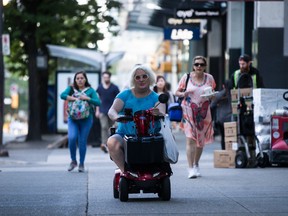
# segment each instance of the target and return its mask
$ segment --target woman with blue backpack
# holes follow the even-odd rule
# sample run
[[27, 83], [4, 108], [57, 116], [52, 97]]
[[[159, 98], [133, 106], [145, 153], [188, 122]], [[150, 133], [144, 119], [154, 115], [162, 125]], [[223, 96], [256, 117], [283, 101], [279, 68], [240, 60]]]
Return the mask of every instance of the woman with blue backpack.
[[87, 146], [87, 141], [89, 133], [93, 123], [94, 107], [100, 105], [100, 100], [95, 90], [91, 87], [86, 74], [83, 70], [75, 73], [72, 85], [67, 87], [60, 95], [61, 99], [68, 101], [68, 105], [67, 109], [68, 115], [68, 144], [70, 152], [71, 162], [69, 166], [68, 171], [72, 171], [78, 165], [76, 157], [77, 143], [79, 150], [79, 155], [80, 153], [78, 172], [85, 172], [84, 163], [86, 154]]

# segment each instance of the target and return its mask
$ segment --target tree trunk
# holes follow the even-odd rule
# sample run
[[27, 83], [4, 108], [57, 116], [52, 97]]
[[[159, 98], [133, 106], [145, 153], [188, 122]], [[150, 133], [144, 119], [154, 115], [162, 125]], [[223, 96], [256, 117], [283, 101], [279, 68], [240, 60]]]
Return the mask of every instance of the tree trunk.
[[40, 106], [40, 111], [41, 129], [41, 134], [48, 133], [47, 117], [48, 107], [48, 100], [47, 102], [48, 94], [48, 70], [46, 69], [47, 70], [42, 70], [37, 72], [41, 73], [40, 86], [39, 96]]
[[[38, 69], [38, 72], [40, 76], [40, 89], [39, 93], [40, 109], [41, 128], [41, 134], [49, 133], [48, 128], [48, 120], [47, 116], [48, 112], [48, 82], [49, 78], [48, 65], [47, 67], [42, 69]], [[48, 51], [46, 48], [42, 48], [44, 56], [47, 56], [48, 59]]]
[[35, 37], [31, 36], [27, 39], [26, 45], [25, 43], [26, 52], [28, 55], [28, 59], [29, 81], [29, 115], [28, 130], [28, 134], [26, 140], [29, 141], [37, 141], [41, 140], [41, 129], [40, 124], [41, 126], [40, 111], [40, 99], [39, 101], [40, 85], [39, 73], [37, 70], [36, 58], [37, 56], [37, 49]]

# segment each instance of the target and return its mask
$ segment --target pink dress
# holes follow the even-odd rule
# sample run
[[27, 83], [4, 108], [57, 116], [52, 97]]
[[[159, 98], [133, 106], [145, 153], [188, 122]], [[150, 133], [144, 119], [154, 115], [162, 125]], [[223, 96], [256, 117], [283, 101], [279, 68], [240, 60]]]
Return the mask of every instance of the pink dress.
[[[181, 106], [183, 110], [184, 128], [185, 133], [186, 137], [190, 138], [196, 141], [197, 147], [204, 147], [205, 144], [212, 143], [214, 139], [213, 138], [214, 133], [211, 114], [210, 107], [210, 102], [208, 98], [199, 97], [204, 93], [204, 89], [210, 85], [214, 90], [216, 86], [214, 79], [212, 75], [204, 72], [204, 79], [203, 83], [199, 84], [193, 82], [192, 74], [190, 72], [190, 77], [189, 81], [187, 85], [186, 91], [189, 92], [188, 96], [183, 100]], [[187, 77], [186, 73], [180, 80], [178, 88], [185, 89], [185, 85]]]

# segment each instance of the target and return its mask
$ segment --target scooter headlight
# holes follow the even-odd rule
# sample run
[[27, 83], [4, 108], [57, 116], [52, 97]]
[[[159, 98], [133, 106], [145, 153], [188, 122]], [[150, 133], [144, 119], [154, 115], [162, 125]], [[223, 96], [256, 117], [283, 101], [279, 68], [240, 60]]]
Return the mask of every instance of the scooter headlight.
[[160, 175], [160, 172], [157, 172], [153, 174], [153, 178], [154, 178]]
[[139, 177], [137, 173], [129, 172], [129, 173], [132, 177], [137, 178]]

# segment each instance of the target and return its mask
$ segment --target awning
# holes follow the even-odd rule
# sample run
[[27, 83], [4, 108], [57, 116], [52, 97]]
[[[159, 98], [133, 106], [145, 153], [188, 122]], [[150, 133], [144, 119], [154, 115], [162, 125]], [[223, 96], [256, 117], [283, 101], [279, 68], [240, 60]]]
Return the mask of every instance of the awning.
[[105, 71], [106, 69], [124, 56], [125, 52], [120, 51], [118, 52], [112, 52], [105, 54], [101, 52], [87, 49], [75, 48], [70, 48], [61, 46], [53, 45], [47, 45], [50, 55], [50, 56], [64, 58], [85, 63], [92, 66], [97, 70]]

